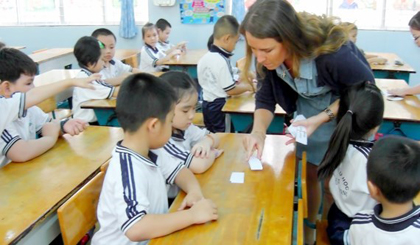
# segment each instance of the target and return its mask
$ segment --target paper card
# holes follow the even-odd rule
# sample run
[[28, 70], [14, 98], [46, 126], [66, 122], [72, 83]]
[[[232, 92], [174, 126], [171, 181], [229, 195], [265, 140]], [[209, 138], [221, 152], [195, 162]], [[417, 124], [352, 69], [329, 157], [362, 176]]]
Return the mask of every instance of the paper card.
[[394, 95], [391, 94], [386, 91], [382, 91], [383, 96], [388, 100], [391, 101], [400, 101], [404, 99], [404, 98], [400, 96]]
[[244, 172], [232, 172], [230, 179], [230, 182], [233, 183], [244, 183]]
[[[307, 145], [307, 135], [306, 128], [301, 126], [297, 126], [297, 127], [292, 124], [288, 129], [289, 133], [295, 138], [297, 142], [302, 144]], [[294, 122], [295, 122], [307, 119], [302, 115], [298, 115], [294, 120]]]
[[261, 161], [256, 157], [255, 156], [251, 156], [249, 160], [250, 169], [253, 170], [262, 170], [263, 168]]

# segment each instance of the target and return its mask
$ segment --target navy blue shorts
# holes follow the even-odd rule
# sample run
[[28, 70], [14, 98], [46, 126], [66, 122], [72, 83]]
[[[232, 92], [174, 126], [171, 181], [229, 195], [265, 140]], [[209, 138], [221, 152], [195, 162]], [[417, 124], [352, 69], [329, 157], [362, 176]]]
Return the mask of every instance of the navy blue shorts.
[[208, 130], [213, 133], [221, 132], [225, 132], [225, 115], [222, 111], [222, 109], [226, 102], [226, 98], [220, 98], [216, 99], [212, 102], [203, 101], [202, 107], [204, 123], [207, 129]]
[[344, 239], [343, 241], [345, 230], [349, 230], [352, 220], [352, 218], [350, 218], [340, 210], [338, 209], [337, 204], [333, 203], [328, 213], [328, 222], [327, 233], [331, 244], [338, 245], [344, 245]]

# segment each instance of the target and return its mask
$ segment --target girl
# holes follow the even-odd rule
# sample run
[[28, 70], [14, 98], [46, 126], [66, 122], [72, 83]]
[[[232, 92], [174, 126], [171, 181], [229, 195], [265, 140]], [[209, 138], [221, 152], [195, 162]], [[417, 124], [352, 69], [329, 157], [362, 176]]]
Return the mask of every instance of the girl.
[[337, 116], [337, 126], [333, 133], [326, 153], [318, 169], [318, 179], [322, 181], [331, 178], [329, 181], [329, 188], [335, 203], [331, 207], [328, 214], [328, 226], [327, 231], [331, 244], [346, 244], [347, 233], [354, 215], [360, 211], [367, 209], [372, 209], [376, 203], [370, 196], [367, 185], [367, 179], [366, 166], [368, 155], [374, 143], [368, 140], [376, 133], [382, 121], [384, 110], [384, 104], [381, 92], [375, 85], [369, 82], [365, 82], [360, 84], [355, 85], [344, 91], [340, 98], [339, 108]]

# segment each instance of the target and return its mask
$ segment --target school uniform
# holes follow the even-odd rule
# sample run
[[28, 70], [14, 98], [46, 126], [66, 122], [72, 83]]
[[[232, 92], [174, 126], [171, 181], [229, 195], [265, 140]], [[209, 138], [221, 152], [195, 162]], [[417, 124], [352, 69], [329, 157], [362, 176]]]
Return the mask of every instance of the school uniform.
[[209, 52], [204, 55], [199, 61], [197, 66], [199, 83], [203, 91], [203, 103], [202, 105], [204, 121], [206, 128], [213, 133], [220, 132], [225, 132], [225, 114], [221, 111], [226, 102], [228, 96], [227, 92], [235, 88], [236, 84], [230, 60], [230, 58], [233, 54], [215, 45], [212, 45]]
[[132, 72], [133, 68], [130, 66], [126, 64], [125, 64], [119, 60], [115, 60], [113, 58], [110, 62], [109, 60], [109, 66], [102, 69], [100, 73], [101, 75], [101, 79], [103, 80], [118, 77], [126, 73], [128, 73]]
[[350, 239], [349, 238], [350, 244], [359, 245], [384, 244], [401, 245], [416, 245], [420, 244], [420, 206], [414, 207], [410, 212], [398, 217], [389, 219], [381, 218], [380, 215], [382, 211], [382, 205], [378, 204], [373, 210], [365, 211], [356, 214], [352, 222], [349, 233]]
[[172, 44], [168, 41], [164, 42], [160, 41], [158, 41], [156, 45], [157, 48], [162, 51], [165, 52], [170, 49], [174, 47], [175, 45]]
[[26, 112], [25, 107], [26, 99], [26, 95], [23, 93], [15, 93], [10, 97], [12, 98], [6, 98], [2, 96], [0, 96], [0, 108], [2, 116], [0, 118], [0, 131], [3, 131], [6, 126], [6, 125], [15, 120], [22, 117]]
[[139, 243], [130, 241], [125, 234], [135, 223], [140, 221], [146, 214], [164, 214], [168, 212], [168, 205], [166, 184], [173, 184], [176, 177], [184, 166], [180, 160], [178, 164], [168, 164], [168, 160], [164, 155], [159, 156], [150, 151], [147, 158], [121, 145], [121, 140], [112, 152], [112, 156], [104, 181], [97, 210], [97, 215], [100, 226], [99, 230], [93, 237], [92, 244], [117, 244], [122, 245], [147, 244], [148, 240]]
[[[169, 163], [177, 165], [181, 161], [185, 167], [189, 168], [194, 156], [190, 152], [193, 146], [205, 137], [209, 133], [206, 129], [202, 129], [192, 124], [185, 131], [181, 131], [172, 134], [172, 136], [163, 148], [159, 149], [157, 155], [160, 156], [161, 154], [166, 155], [168, 159], [172, 159], [173, 160]], [[174, 198], [178, 194], [179, 188], [175, 185], [171, 185], [173, 186], [169, 186], [168, 195], [169, 198]]]
[[[98, 122], [96, 117], [93, 109], [81, 109], [81, 104], [86, 101], [94, 99], [110, 99], [115, 91], [115, 87], [101, 80], [97, 80], [92, 82], [94, 89], [91, 89], [75, 87], [73, 91], [73, 117], [76, 118], [81, 119], [87, 122], [92, 123]], [[93, 74], [89, 70], [82, 68], [82, 69], [75, 78], [84, 78], [88, 77]]]
[[346, 244], [347, 234], [353, 217], [360, 211], [373, 209], [373, 207], [378, 203], [370, 196], [367, 185], [367, 164], [368, 156], [373, 146], [373, 142], [365, 141], [353, 141], [351, 140], [345, 156], [343, 160], [333, 173], [329, 183], [330, 191], [334, 199], [334, 203], [330, 209], [328, 215], [328, 222], [327, 233], [332, 244]]
[[157, 72], [161, 71], [165, 69], [169, 69], [169, 67], [164, 65], [157, 65], [156, 62], [160, 59], [164, 58], [166, 56], [165, 52], [161, 50], [156, 47], [154, 48], [147, 44], [146, 44], [142, 47], [141, 52], [140, 63], [139, 70], [143, 72], [149, 72], [149, 73], [153, 72]]
[[14, 144], [20, 140], [35, 140], [40, 133], [45, 123], [51, 121], [51, 118], [38, 107], [35, 106], [28, 109], [26, 115], [8, 124], [1, 134], [0, 147], [1, 151], [0, 156], [0, 167], [3, 167], [12, 161], [8, 158], [7, 159], [7, 154]]

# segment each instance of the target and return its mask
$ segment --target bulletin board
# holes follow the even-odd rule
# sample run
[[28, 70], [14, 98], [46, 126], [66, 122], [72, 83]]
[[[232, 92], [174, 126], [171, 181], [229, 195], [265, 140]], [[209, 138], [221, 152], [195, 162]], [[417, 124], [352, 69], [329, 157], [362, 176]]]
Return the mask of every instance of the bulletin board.
[[225, 14], [225, 0], [180, 0], [180, 8], [181, 24], [207, 24], [216, 23], [219, 18]]

